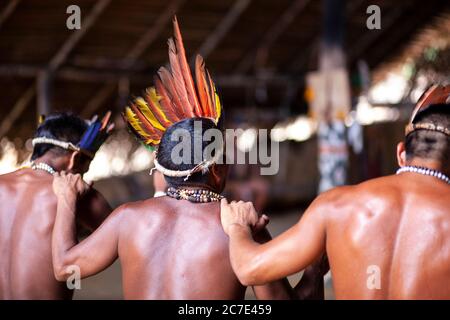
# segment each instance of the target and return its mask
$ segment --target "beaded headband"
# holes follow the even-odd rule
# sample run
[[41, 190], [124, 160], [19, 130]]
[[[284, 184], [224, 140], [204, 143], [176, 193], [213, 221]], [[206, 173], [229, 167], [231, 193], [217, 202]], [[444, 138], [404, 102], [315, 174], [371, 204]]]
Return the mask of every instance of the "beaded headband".
[[213, 164], [217, 163], [219, 159], [223, 152], [217, 152], [215, 156], [208, 160], [204, 160], [191, 169], [185, 170], [174, 170], [168, 169], [159, 164], [155, 156], [154, 161], [154, 165], [155, 167], [151, 169], [151, 174], [155, 169], [157, 170], [166, 176], [173, 177], [185, 177], [184, 182], [188, 180], [190, 176], [197, 172], [206, 173]]
[[68, 142], [46, 137], [38, 137], [33, 139], [32, 142], [33, 147], [39, 144], [49, 144], [57, 146], [67, 150], [76, 151], [80, 152], [93, 159], [96, 153], [100, 147], [108, 137], [113, 127], [109, 122], [111, 116], [111, 112], [109, 110], [100, 122], [96, 116], [91, 120], [90, 124], [77, 145], [72, 144], [74, 143]]
[[450, 85], [444, 86], [438, 85], [434, 85], [425, 92], [419, 100], [413, 112], [409, 122], [405, 129], [405, 136], [416, 130], [426, 130], [439, 132], [444, 134], [450, 137], [450, 129], [442, 126], [436, 125], [432, 123], [419, 123], [415, 124], [414, 122], [418, 114], [422, 113], [424, 111], [429, 107], [434, 104], [444, 104], [449, 102], [450, 94]]

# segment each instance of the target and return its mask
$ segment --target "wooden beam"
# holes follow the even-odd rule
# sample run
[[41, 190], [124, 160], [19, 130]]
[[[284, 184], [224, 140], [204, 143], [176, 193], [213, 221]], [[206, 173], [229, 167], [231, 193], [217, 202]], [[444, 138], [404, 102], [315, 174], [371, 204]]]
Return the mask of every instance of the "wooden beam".
[[347, 61], [352, 62], [368, 49], [370, 48], [372, 44], [376, 42], [381, 36], [386, 34], [401, 15], [405, 8], [400, 7], [396, 7], [386, 13], [386, 15], [382, 17], [382, 26], [381, 30], [371, 30], [367, 32], [363, 33], [360, 40], [356, 42], [355, 46], [351, 47], [349, 51], [349, 57]]
[[[294, 58], [288, 60], [291, 61], [289, 67], [289, 72], [295, 72], [299, 71], [306, 62], [307, 62], [311, 52], [314, 48], [318, 48], [320, 42], [321, 36], [319, 32], [318, 34], [313, 36], [309, 42], [308, 40], [309, 46], [305, 49], [304, 47], [296, 49], [293, 56]], [[357, 0], [353, 1], [349, 1], [347, 5], [347, 12], [346, 16], [350, 17], [359, 9], [361, 5], [365, 3], [365, 0]], [[299, 55], [298, 52], [304, 52]], [[365, 7], [363, 11], [365, 14]]]
[[229, 31], [235, 24], [240, 16], [244, 12], [251, 2], [251, 0], [236, 0], [231, 8], [220, 22], [213, 32], [209, 34], [209, 35], [202, 44], [197, 51], [197, 54], [194, 54], [191, 58], [191, 64], [193, 64], [195, 60], [195, 55], [200, 54], [205, 59], [210, 54], [211, 54], [220, 42], [226, 35]]
[[36, 81], [37, 93], [37, 114], [38, 116], [42, 115], [46, 115], [50, 113], [51, 109], [51, 74], [47, 71], [41, 71], [38, 76]]
[[23, 93], [3, 120], [0, 125], [0, 137], [5, 136], [9, 131], [15, 122], [22, 114], [28, 105], [34, 97], [36, 92], [34, 84], [33, 86], [31, 86]]
[[49, 72], [52, 72], [59, 68], [65, 61], [70, 53], [77, 44], [93, 25], [104, 10], [110, 4], [111, 0], [99, 0], [95, 5], [87, 17], [83, 19], [81, 29], [72, 31], [71, 35], [64, 43], [50, 61], [48, 65]]
[[[144, 33], [130, 50], [119, 66], [122, 69], [128, 69], [135, 65], [137, 61], [154, 42], [170, 21], [176, 12], [186, 0], [172, 0], [163, 12], [158, 17], [153, 25]], [[86, 117], [92, 114], [106, 102], [110, 95], [114, 93], [116, 88], [118, 87], [118, 83], [107, 83], [99, 89], [97, 93], [89, 100], [82, 112], [82, 116]], [[119, 78], [118, 81], [123, 78]]]
[[273, 26], [266, 33], [260, 44], [256, 49], [257, 50], [252, 50], [241, 60], [236, 69], [237, 73], [245, 73], [252, 65], [255, 61], [259, 65], [265, 64], [270, 48], [289, 26], [294, 20], [301, 11], [306, 7], [310, 0], [294, 0], [289, 6], [283, 13]]
[[36, 77], [40, 71], [44, 70], [44, 66], [37, 66], [25, 64], [3, 64], [5, 65], [0, 65], [0, 76], [3, 77], [21, 77], [25, 78], [30, 77]]
[[101, 106], [102, 106], [116, 89], [117, 85], [114, 81], [113, 83], [109, 83], [102, 86], [102, 87], [89, 101], [83, 109], [80, 115], [84, 118], [88, 118], [92, 116], [99, 108]]
[[124, 67], [128, 68], [135, 63], [137, 59], [141, 57], [145, 52], [154, 42], [158, 37], [172, 18], [179, 8], [186, 0], [172, 0], [163, 12], [159, 15], [155, 22], [140, 38], [130, 50], [126, 56], [124, 60]]
[[2, 12], [0, 12], [0, 28], [1, 28], [3, 24], [7, 21], [10, 16], [12, 15], [20, 1], [21, 0], [10, 0], [8, 4], [7, 4]]
[[[151, 81], [152, 75], [147, 72], [132, 72], [124, 70], [95, 71], [66, 66], [59, 69], [54, 75], [55, 78], [88, 83], [113, 83], [118, 81], [123, 77], [128, 77], [132, 83], [147, 84]], [[285, 83], [291, 81], [296, 81], [301, 80], [301, 77], [295, 77], [284, 74], [260, 74], [252, 76], [247, 76], [235, 74], [219, 74], [214, 77], [215, 82], [222, 86], [251, 86], [255, 83], [244, 84], [245, 81], [264, 81]], [[30, 72], [35, 68], [31, 66], [29, 71], [27, 65], [21, 65], [17, 66], [13, 65], [0, 65], [0, 76], [4, 75], [8, 77], [18, 76], [19, 77], [30, 77], [37, 76], [39, 71], [43, 71], [46, 69], [35, 69], [40, 70], [32, 73]], [[27, 69], [30, 73], [20, 72]], [[14, 73], [14, 70], [19, 70], [19, 72]]]
[[[427, 3], [422, 1], [418, 1], [406, 10], [404, 9], [402, 13], [405, 17], [411, 16], [413, 12], [418, 12], [415, 15], [413, 20], [409, 23], [402, 23], [390, 29], [389, 36], [383, 39], [379, 46], [378, 44], [368, 52], [368, 57], [367, 61], [371, 67], [375, 66], [382, 62], [388, 63], [390, 57], [402, 47], [406, 46], [411, 40], [413, 35], [430, 21], [430, 16], [434, 16], [440, 13], [446, 7], [445, 2], [440, 2], [435, 6], [430, 5]], [[382, 21], [382, 27], [383, 25], [383, 19]]]
[[[47, 114], [50, 110], [49, 94], [51, 89], [49, 86], [49, 79], [52, 75], [65, 61], [68, 56], [75, 46], [92, 26], [98, 17], [112, 0], [99, 0], [84, 21], [80, 30], [73, 31], [73, 33], [64, 43], [50, 61], [44, 71], [40, 70], [34, 70], [37, 74], [36, 84], [31, 85], [17, 102], [10, 114], [2, 123], [0, 126], [0, 132], [4, 135], [24, 111], [26, 107], [36, 93], [36, 87], [37, 85], [39, 94], [38, 99], [37, 110], [38, 114], [42, 113]], [[30, 72], [32, 68], [25, 70], [25, 68], [21, 68], [19, 72]]]

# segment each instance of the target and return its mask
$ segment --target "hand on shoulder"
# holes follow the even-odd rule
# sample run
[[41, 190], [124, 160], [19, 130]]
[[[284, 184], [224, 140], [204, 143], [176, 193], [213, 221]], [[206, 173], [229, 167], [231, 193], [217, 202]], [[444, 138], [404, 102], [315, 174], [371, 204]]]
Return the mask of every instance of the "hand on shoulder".
[[57, 197], [74, 196], [80, 196], [85, 194], [91, 188], [91, 184], [86, 183], [82, 178], [80, 174], [72, 174], [63, 171], [59, 173], [55, 173], [53, 181], [53, 190]]

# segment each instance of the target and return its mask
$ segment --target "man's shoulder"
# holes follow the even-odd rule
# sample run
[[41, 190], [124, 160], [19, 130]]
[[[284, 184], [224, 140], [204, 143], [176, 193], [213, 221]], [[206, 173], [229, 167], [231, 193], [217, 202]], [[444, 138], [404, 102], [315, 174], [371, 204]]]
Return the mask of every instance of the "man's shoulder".
[[3, 173], [5, 174], [0, 174], [0, 184], [3, 184], [8, 183], [16, 179], [16, 172], [18, 171], [12, 171], [14, 172]]
[[395, 181], [395, 176], [390, 175], [367, 180], [359, 183], [358, 184], [341, 186], [332, 189], [321, 194], [325, 197], [332, 200], [335, 199], [339, 199], [343, 197], [354, 198], [358, 195], [369, 195], [380, 194], [380, 191], [385, 190], [391, 191], [394, 189], [398, 189], [398, 185]]
[[14, 171], [3, 174], [0, 175], [0, 187], [4, 190], [16, 190], [16, 188], [24, 188], [32, 186], [34, 187], [38, 187], [39, 191], [45, 192], [48, 190], [52, 190], [52, 179], [47, 178], [41, 179], [37, 179], [28, 172], [24, 170], [19, 170]]
[[161, 214], [166, 212], [168, 210], [164, 210], [164, 203], [161, 198], [150, 198], [131, 202], [124, 203], [114, 210], [114, 212], [118, 212], [122, 214], [126, 214], [131, 216], [136, 215], [141, 215], [144, 213], [151, 212], [152, 215], [156, 215]]
[[354, 186], [355, 187], [353, 191], [367, 196], [373, 197], [377, 197], [388, 198], [396, 194], [401, 191], [401, 185], [397, 179], [395, 175], [387, 175], [389, 176], [384, 176], [368, 180], [360, 183]]
[[398, 187], [393, 179], [393, 176], [387, 176], [368, 180], [354, 185], [340, 186], [329, 190], [319, 195], [315, 201], [320, 206], [330, 212], [340, 212], [342, 211], [349, 212], [353, 211], [352, 208], [356, 208], [360, 210], [370, 205], [375, 200], [379, 201], [381, 200], [385, 202], [396, 195], [399, 188]]

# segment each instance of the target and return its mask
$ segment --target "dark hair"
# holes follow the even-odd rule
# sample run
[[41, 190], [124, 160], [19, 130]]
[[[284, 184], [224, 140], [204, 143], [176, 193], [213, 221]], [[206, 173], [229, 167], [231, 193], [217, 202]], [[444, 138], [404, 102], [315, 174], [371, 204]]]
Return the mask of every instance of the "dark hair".
[[[416, 130], [407, 135], [405, 143], [406, 155], [407, 161], [415, 157], [419, 158], [436, 160], [444, 164], [450, 164], [450, 137], [440, 132], [425, 130]], [[429, 107], [425, 110], [417, 115], [414, 124], [425, 123], [429, 123], [441, 126], [450, 130], [450, 105], [446, 104], [437, 104]]]
[[[46, 117], [43, 123], [39, 125], [39, 126], [34, 137], [44, 137], [56, 139], [61, 141], [70, 142], [76, 145], [79, 143], [83, 134], [87, 128], [87, 123], [79, 117], [69, 113], [55, 113]], [[69, 151], [57, 146], [50, 144], [38, 144], [34, 146], [31, 161], [43, 156], [46, 152], [52, 152], [57, 156], [63, 155], [69, 152]]]
[[[205, 141], [203, 138], [203, 134], [210, 129], [219, 129], [211, 119], [205, 118], [190, 118], [178, 122], [168, 128], [166, 132], [163, 134], [157, 153], [157, 159], [160, 165], [161, 165], [167, 169], [180, 171], [189, 170], [195, 167], [200, 162], [204, 160], [204, 149], [213, 141]], [[187, 181], [183, 181], [185, 177], [170, 177], [165, 175], [165, 178], [169, 186], [176, 187], [187, 185], [194, 185], [198, 184], [203, 185], [208, 185], [209, 180], [209, 171], [205, 172], [206, 173], [197, 172], [190, 176]], [[174, 162], [171, 155], [174, 148], [184, 140], [179, 135], [180, 131], [177, 130], [184, 130], [184, 134], [189, 135], [191, 149], [190, 150], [190, 159], [183, 160], [180, 164]], [[201, 145], [201, 159], [195, 159], [195, 145]], [[188, 156], [183, 154], [183, 149], [176, 153], [181, 157]], [[211, 156], [215, 156], [214, 152]], [[176, 136], [173, 134], [177, 132]]]

